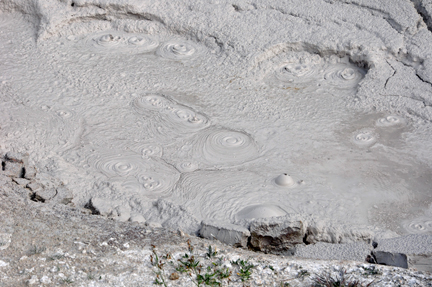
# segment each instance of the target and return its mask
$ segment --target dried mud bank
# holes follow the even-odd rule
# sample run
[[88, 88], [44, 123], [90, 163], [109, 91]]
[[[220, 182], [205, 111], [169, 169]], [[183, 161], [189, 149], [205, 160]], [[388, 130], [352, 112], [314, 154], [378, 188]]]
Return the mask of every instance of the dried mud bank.
[[[5, 153], [1, 172], [12, 177], [29, 199], [46, 204], [65, 204], [119, 221], [167, 228], [218, 239], [229, 244], [252, 247], [267, 252], [296, 252], [305, 256], [331, 256], [327, 251], [339, 248], [340, 255], [347, 246], [325, 245], [332, 243], [354, 244], [356, 250], [349, 259], [361, 259], [368, 254], [378, 260], [378, 251], [430, 256], [427, 246], [419, 250], [379, 250], [380, 244], [396, 236], [405, 235], [398, 240], [426, 246], [432, 235], [432, 195], [430, 190], [432, 161], [432, 73], [428, 5], [427, 1], [213, 1], [194, 3], [187, 1], [127, 1], [67, 0], [31, 1], [5, 0], [0, 3], [0, 78], [1, 112], [0, 147]], [[30, 155], [28, 159], [17, 158], [19, 152]], [[321, 255], [312, 255], [314, 247], [322, 251]], [[32, 175], [31, 166], [39, 171]], [[372, 251], [374, 241], [378, 249]]]

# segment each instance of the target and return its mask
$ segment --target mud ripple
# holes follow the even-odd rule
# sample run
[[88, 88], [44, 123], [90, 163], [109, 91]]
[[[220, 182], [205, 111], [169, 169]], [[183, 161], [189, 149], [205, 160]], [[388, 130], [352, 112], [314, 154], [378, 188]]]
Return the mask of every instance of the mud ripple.
[[159, 166], [146, 171], [139, 175], [137, 179], [140, 184], [142, 188], [141, 193], [147, 196], [153, 196], [157, 197], [161, 195], [166, 195], [171, 192], [174, 186], [177, 182], [179, 178], [179, 173], [173, 169], [169, 167], [163, 166]]
[[428, 217], [422, 217], [415, 219], [412, 221], [404, 224], [405, 229], [411, 233], [432, 233], [432, 218]]
[[187, 161], [183, 162], [176, 164], [176, 168], [181, 172], [191, 172], [197, 170], [199, 167], [197, 163], [190, 161]]
[[132, 176], [136, 175], [145, 170], [149, 168], [145, 160], [138, 155], [134, 153], [119, 154], [115, 153], [110, 153], [109, 152], [96, 156], [90, 157], [88, 161], [89, 165], [108, 177], [125, 177]]
[[250, 160], [254, 158], [258, 155], [258, 148], [251, 136], [243, 132], [225, 129], [217, 129], [212, 131], [206, 131], [202, 136], [201, 140], [202, 148], [201, 146], [203, 156], [206, 161], [213, 164], [242, 163]]
[[93, 47], [103, 49], [108, 49], [116, 47], [123, 43], [125, 40], [122, 36], [115, 33], [106, 33], [97, 35], [91, 37], [91, 42], [93, 46]]
[[148, 52], [154, 50], [159, 46], [159, 42], [155, 39], [149, 36], [145, 35], [131, 35], [127, 41], [127, 48], [133, 50], [135, 50], [141, 52]]
[[162, 57], [174, 60], [183, 60], [190, 59], [196, 57], [199, 53], [199, 49], [197, 45], [193, 42], [179, 39], [174, 39], [165, 43], [158, 49], [157, 54]]
[[378, 136], [373, 130], [368, 129], [364, 129], [354, 133], [352, 137], [352, 142], [358, 146], [364, 147], [368, 147], [371, 146], [376, 143]]
[[166, 109], [168, 109], [174, 105], [174, 103], [162, 95], [160, 94], [145, 94], [144, 96], [137, 98], [133, 100], [132, 105], [138, 113], [144, 113], [148, 110], [152, 110], [159, 111]]
[[346, 89], [355, 88], [363, 78], [365, 74], [363, 70], [351, 64], [341, 63], [333, 64], [328, 65], [325, 71], [324, 76], [325, 82], [337, 88]]
[[177, 105], [171, 110], [167, 111], [167, 118], [174, 123], [180, 125], [184, 128], [188, 130], [200, 130], [208, 126], [209, 122], [207, 118], [203, 115], [196, 112], [189, 108]]
[[405, 119], [399, 116], [395, 115], [391, 115], [384, 117], [377, 120], [376, 122], [376, 126], [381, 127], [386, 127], [401, 126], [405, 125]]

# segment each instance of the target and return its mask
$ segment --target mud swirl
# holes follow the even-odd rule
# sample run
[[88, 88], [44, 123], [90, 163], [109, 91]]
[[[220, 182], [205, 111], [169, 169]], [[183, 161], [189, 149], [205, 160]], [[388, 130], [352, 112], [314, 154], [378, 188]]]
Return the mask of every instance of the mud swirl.
[[376, 121], [376, 126], [381, 127], [388, 127], [401, 126], [405, 125], [405, 119], [399, 116], [395, 115], [389, 115], [389, 116], [381, 118]]
[[372, 130], [368, 129], [364, 129], [354, 133], [352, 137], [352, 142], [358, 146], [363, 147], [367, 147], [371, 146], [376, 143], [378, 137], [376, 133]]
[[184, 173], [174, 192], [175, 197], [181, 198], [181, 202], [185, 207], [199, 218], [208, 218], [227, 221], [234, 219], [236, 213], [244, 206], [252, 205], [262, 201], [272, 194], [273, 198], [277, 197], [272, 189], [263, 188], [262, 183], [266, 180], [254, 173], [242, 171], [206, 171], [198, 170], [190, 173]]
[[195, 57], [199, 54], [199, 49], [197, 45], [192, 42], [183, 40], [176, 40], [174, 39], [165, 43], [158, 49], [157, 54], [164, 58], [175, 60], [182, 60], [191, 59]]
[[71, 118], [75, 117], [75, 113], [73, 111], [64, 109], [60, 109], [62, 110], [57, 110], [56, 112], [59, 117], [63, 119], [71, 119]]
[[155, 39], [149, 36], [145, 35], [132, 35], [128, 38], [127, 43], [127, 48], [134, 51], [141, 52], [149, 52], [154, 50], [159, 46], [159, 42]]
[[258, 147], [252, 138], [248, 134], [238, 131], [230, 130], [222, 128], [214, 129], [206, 130], [202, 133], [198, 135], [198, 143], [196, 143], [195, 155], [199, 161], [203, 161], [209, 164], [224, 164], [243, 163], [252, 160], [258, 156]]
[[275, 72], [275, 76], [279, 81], [296, 83], [299, 82], [307, 82], [311, 80], [310, 78], [317, 72], [313, 65], [305, 63], [288, 63], [278, 68]]
[[105, 33], [96, 35], [91, 37], [91, 43], [94, 48], [103, 50], [106, 49], [111, 49], [123, 44], [125, 39], [120, 35], [116, 33], [112, 32], [113, 33]]
[[143, 157], [161, 157], [163, 154], [163, 149], [161, 146], [157, 145], [147, 144], [149, 145], [144, 145], [140, 147], [140, 150]]
[[85, 38], [83, 44], [90, 48], [94, 51], [106, 52], [108, 51], [112, 52], [127, 53], [144, 53], [156, 50], [160, 43], [154, 38], [150, 36], [143, 34], [129, 34], [124, 32], [118, 31], [106, 31], [104, 32], [90, 35]]
[[285, 59], [277, 59], [280, 61], [274, 71], [267, 76], [267, 83], [271, 86], [281, 88], [294, 88], [298, 86], [306, 86], [316, 82], [322, 79], [322, 75], [321, 72], [323, 64], [322, 65], [323, 60], [320, 56], [307, 53], [294, 53]]
[[138, 174], [143, 171], [147, 170], [150, 167], [145, 163], [147, 162], [138, 155], [134, 153], [127, 153], [123, 154], [106, 152], [98, 156], [91, 157], [88, 161], [89, 165], [101, 173], [110, 178], [113, 177], [124, 177], [133, 176]]
[[339, 63], [335, 64], [329, 64], [326, 69], [324, 75], [325, 83], [341, 89], [347, 89], [356, 88], [365, 75], [365, 71], [351, 64], [343, 63]]
[[171, 110], [166, 110], [167, 118], [175, 124], [186, 130], [193, 131], [193, 130], [197, 131], [202, 129], [208, 126], [209, 122], [207, 118], [203, 115], [196, 112], [189, 108], [178, 105]]
[[421, 233], [425, 234], [427, 233], [432, 234], [432, 218], [428, 217], [423, 217], [415, 219], [413, 221], [405, 223], [404, 226], [407, 231], [411, 233], [421, 234]]
[[145, 113], [149, 110], [160, 111], [168, 109], [172, 109], [174, 105], [174, 103], [161, 94], [146, 94], [141, 97], [137, 98], [133, 100], [132, 105], [135, 109], [136, 112], [141, 113]]
[[165, 166], [160, 166], [148, 170], [139, 175], [137, 179], [141, 187], [141, 194], [152, 197], [158, 197], [162, 195], [166, 195], [171, 192], [174, 186], [177, 182], [179, 178], [179, 173], [173, 169]]
[[199, 167], [200, 166], [196, 163], [191, 161], [186, 161], [176, 164], [176, 168], [181, 172], [192, 172], [198, 169]]

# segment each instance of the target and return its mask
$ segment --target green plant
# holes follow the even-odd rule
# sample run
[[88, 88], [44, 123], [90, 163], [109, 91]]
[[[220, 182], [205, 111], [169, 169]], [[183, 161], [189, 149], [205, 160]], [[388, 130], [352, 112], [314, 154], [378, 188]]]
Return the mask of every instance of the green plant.
[[375, 282], [373, 281], [365, 285], [363, 285], [357, 280], [352, 280], [348, 277], [346, 276], [346, 272], [345, 270], [341, 270], [338, 275], [334, 277], [329, 273], [322, 274], [317, 276], [313, 279], [315, 287], [366, 287], [370, 286]]
[[231, 264], [239, 266], [239, 270], [237, 273], [237, 274], [240, 278], [242, 282], [244, 282], [250, 279], [250, 277], [252, 274], [252, 268], [254, 268], [254, 266], [253, 264], [249, 264], [248, 261], [238, 259], [235, 261], [231, 261]]
[[44, 247], [32, 246], [28, 252], [28, 253], [30, 256], [35, 255], [37, 255], [42, 253], [47, 249]]
[[[243, 282], [243, 287], [250, 278], [253, 272], [254, 265], [247, 261], [239, 258], [235, 261], [231, 261], [232, 267], [227, 267], [223, 265], [226, 260], [223, 256], [218, 256], [218, 251], [209, 245], [205, 254], [201, 256], [194, 253], [194, 248], [189, 240], [187, 241], [188, 247], [187, 252], [175, 261], [172, 259], [171, 255], [161, 256], [157, 254], [156, 247], [152, 246], [151, 264], [157, 269], [154, 272], [156, 276], [154, 284], [167, 286], [167, 278], [165, 274], [166, 263], [173, 267], [178, 273], [175, 279], [168, 278], [174, 280], [178, 279], [180, 273], [188, 276], [195, 286], [218, 286], [227, 285], [231, 282], [233, 271], [238, 276], [237, 278]], [[281, 283], [281, 286], [289, 287], [289, 283]], [[271, 265], [266, 267], [276, 272]]]
[[303, 278], [310, 275], [310, 273], [306, 270], [300, 270], [298, 274], [297, 273], [297, 278]]
[[52, 261], [56, 260], [61, 259], [65, 256], [64, 255], [56, 254], [54, 255], [53, 255], [47, 258], [48, 261]]
[[209, 245], [208, 250], [206, 254], [206, 258], [210, 258], [209, 259], [216, 257], [217, 253], [216, 249], [213, 250], [211, 245]]
[[156, 276], [154, 283], [154, 284], [159, 285], [163, 285], [166, 287], [167, 285], [165, 281], [165, 277], [164, 268], [165, 263], [161, 261], [158, 255], [157, 256], [156, 248], [153, 244], [152, 246], [152, 255], [150, 255], [151, 263], [156, 269], [157, 270], [153, 272], [155, 272]]
[[361, 266], [361, 267], [365, 272], [364, 271], [363, 275], [379, 275], [383, 273], [378, 269], [377, 270], [376, 266], [371, 266], [367, 267]]
[[91, 274], [93, 273], [88, 273], [87, 275], [87, 279], [90, 280], [95, 280], [95, 275]]
[[73, 282], [71, 278], [68, 277], [61, 280], [62, 285], [63, 284], [72, 284]]

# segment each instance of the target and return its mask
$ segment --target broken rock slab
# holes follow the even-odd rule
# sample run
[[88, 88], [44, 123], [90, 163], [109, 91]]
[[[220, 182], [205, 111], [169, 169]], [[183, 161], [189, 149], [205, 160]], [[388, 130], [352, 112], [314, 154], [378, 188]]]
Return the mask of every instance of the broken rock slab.
[[2, 161], [2, 168], [1, 173], [4, 175], [15, 178], [23, 178], [25, 174], [25, 169], [23, 164], [18, 162], [4, 161]]
[[57, 195], [57, 191], [55, 189], [51, 188], [49, 189], [41, 189], [34, 193], [33, 198], [32, 198], [34, 201], [45, 202], [52, 199]]
[[28, 154], [21, 153], [17, 152], [7, 152], [5, 156], [5, 160], [11, 162], [22, 163], [20, 164], [27, 165], [28, 163]]
[[299, 244], [303, 244], [303, 239], [306, 233], [307, 223], [301, 220], [294, 218], [289, 215], [286, 216], [258, 219], [252, 222], [250, 226], [251, 238], [250, 242], [253, 248], [267, 253], [268, 252], [277, 253], [291, 249]]
[[432, 272], [432, 234], [413, 234], [392, 238], [385, 238], [376, 240], [377, 244], [377, 248], [373, 252], [384, 252], [396, 254], [402, 254], [406, 255], [408, 267], [416, 269], [420, 271]]
[[201, 223], [183, 206], [177, 205], [164, 199], [159, 199], [153, 203], [152, 208], [147, 211], [144, 216], [148, 222], [156, 222], [160, 223], [163, 227], [168, 228], [174, 230], [181, 230], [189, 234], [193, 235], [197, 235], [200, 229]]
[[323, 242], [340, 244], [341, 243], [352, 243], [362, 241], [367, 243], [371, 243], [374, 237], [374, 232], [371, 227], [359, 226], [351, 226], [331, 222], [327, 221], [317, 220], [310, 220], [307, 229], [307, 234], [305, 240], [308, 243], [312, 243]]
[[91, 209], [92, 213], [92, 214], [106, 216], [110, 216], [113, 211], [113, 209], [112, 202], [103, 199], [101, 198], [95, 197], [90, 199], [90, 201], [86, 204], [85, 208]]
[[397, 253], [381, 251], [372, 251], [372, 254], [377, 264], [387, 265], [392, 266], [404, 268], [408, 268], [408, 256], [402, 253]]
[[206, 220], [202, 222], [200, 231], [200, 235], [204, 238], [209, 239], [216, 239], [226, 244], [231, 245], [237, 247], [247, 247], [248, 239], [251, 234], [249, 230], [244, 227], [237, 225], [222, 222], [214, 220]]
[[36, 176], [36, 169], [28, 165], [28, 154], [26, 154], [15, 152], [7, 152], [4, 156], [2, 160], [2, 167], [0, 173], [7, 176], [17, 178], [24, 178], [31, 179]]

